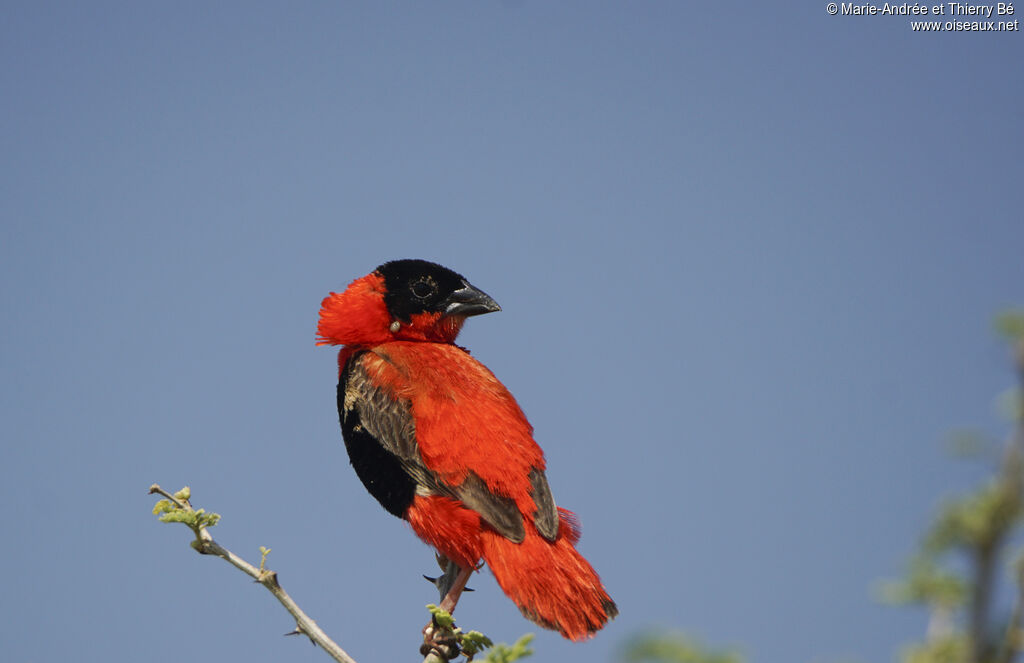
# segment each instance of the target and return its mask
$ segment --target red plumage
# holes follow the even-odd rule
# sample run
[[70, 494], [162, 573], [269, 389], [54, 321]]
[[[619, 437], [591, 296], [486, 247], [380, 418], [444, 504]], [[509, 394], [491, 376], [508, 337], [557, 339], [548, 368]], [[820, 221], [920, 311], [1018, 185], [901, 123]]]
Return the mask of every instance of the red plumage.
[[453, 343], [466, 316], [499, 309], [496, 303], [452, 271], [425, 261], [398, 261], [386, 264], [323, 300], [318, 328], [318, 344], [344, 345], [339, 354], [339, 410], [349, 456], [365, 485], [389, 511], [406, 519], [420, 538], [466, 570], [485, 560], [502, 588], [527, 617], [574, 640], [587, 638], [618, 613], [592, 566], [574, 548], [580, 532], [574, 515], [555, 506], [544, 475], [545, 459], [534, 438], [532, 428], [508, 389], [483, 365]]

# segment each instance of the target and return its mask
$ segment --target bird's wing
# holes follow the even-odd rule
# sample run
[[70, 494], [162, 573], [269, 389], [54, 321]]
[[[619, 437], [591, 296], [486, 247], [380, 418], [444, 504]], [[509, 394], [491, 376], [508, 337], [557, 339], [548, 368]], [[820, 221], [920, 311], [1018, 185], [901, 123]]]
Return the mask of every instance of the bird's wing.
[[[378, 356], [371, 352], [360, 352], [349, 358], [342, 372], [338, 393], [338, 406], [346, 441], [353, 464], [367, 489], [392, 513], [402, 509], [400, 502], [407, 497], [411, 503], [413, 492], [426, 492], [455, 498], [477, 513], [498, 532], [514, 542], [521, 542], [525, 535], [523, 517], [514, 498], [491, 490], [483, 478], [470, 469], [459, 483], [448, 481], [427, 466], [421, 454], [412, 402], [395, 393], [395, 385], [384, 386], [367, 367], [367, 361], [374, 362]], [[538, 494], [551, 494], [540, 470]], [[361, 450], [354, 456], [353, 446]], [[554, 524], [557, 532], [557, 513]]]

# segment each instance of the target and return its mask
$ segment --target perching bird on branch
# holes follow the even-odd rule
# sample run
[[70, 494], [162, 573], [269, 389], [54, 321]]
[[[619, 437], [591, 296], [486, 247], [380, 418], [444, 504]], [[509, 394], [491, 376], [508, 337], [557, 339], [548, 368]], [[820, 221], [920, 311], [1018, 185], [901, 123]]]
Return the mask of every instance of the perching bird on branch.
[[484, 366], [454, 342], [467, 317], [501, 310], [495, 301], [456, 272], [421, 259], [388, 262], [323, 300], [318, 327], [318, 344], [340, 345], [337, 401], [344, 441], [353, 467], [368, 491], [391, 513], [408, 521], [419, 537], [461, 568], [443, 607], [451, 610], [469, 575], [485, 560], [502, 588], [527, 618], [574, 641], [589, 637], [618, 613], [593, 567], [575, 550], [580, 528], [573, 513], [556, 506], [546, 478], [544, 454], [532, 436], [532, 428], [508, 389]]

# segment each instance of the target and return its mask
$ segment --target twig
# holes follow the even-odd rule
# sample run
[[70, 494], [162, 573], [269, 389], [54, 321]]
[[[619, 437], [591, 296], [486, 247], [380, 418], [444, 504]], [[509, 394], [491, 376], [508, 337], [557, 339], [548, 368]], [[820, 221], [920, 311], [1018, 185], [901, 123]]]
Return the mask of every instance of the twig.
[[[306, 615], [278, 583], [276, 572], [256, 567], [217, 543], [207, 531], [205, 524], [201, 523], [195, 526], [189, 525], [197, 538], [192, 545], [199, 553], [214, 555], [225, 560], [254, 579], [269, 590], [293, 617], [297, 625], [294, 634], [304, 634], [315, 644], [319, 646], [338, 663], [357, 663], [346, 652], [322, 631], [315, 621]], [[171, 501], [178, 509], [195, 513], [187, 497], [181, 499], [165, 491], [156, 483], [149, 488], [149, 494], [158, 494]]]
[[[994, 663], [1009, 663], [1016, 659], [1024, 644], [1024, 557], [1017, 559], [1017, 593], [1005, 634]], [[1013, 349], [1017, 376], [1019, 383], [1016, 413], [1018, 417], [1008, 453], [1007, 473], [1011, 481], [1021, 482], [1021, 458], [1024, 454], [1024, 337], [1017, 340]], [[1014, 487], [1019, 491], [1022, 487], [1018, 484]]]
[[[460, 655], [459, 641], [453, 624], [440, 624], [435, 616], [423, 629], [424, 642], [420, 650], [425, 656], [424, 663], [448, 663]], [[453, 612], [463, 591], [474, 591], [464, 587], [475, 568], [463, 569], [455, 562], [439, 554], [437, 560], [444, 573], [438, 578], [424, 577], [435, 585], [440, 595], [440, 609], [450, 616]]]
[[1024, 633], [1024, 625], [1021, 620], [1024, 616], [1024, 558], [1017, 560], [1017, 595], [1015, 599], [1010, 618], [1008, 622], [1004, 639], [994, 660], [995, 663], [1011, 663], [1017, 656], [1020, 651], [1022, 642], [1022, 633]]
[[975, 577], [973, 585], [969, 623], [971, 654], [970, 660], [976, 663], [981, 663], [987, 659], [992, 647], [987, 631], [989, 606], [993, 587], [996, 551], [1000, 541], [996, 541], [993, 545], [985, 545], [978, 548], [975, 552]]
[[[1016, 659], [1024, 644], [1024, 557], [1017, 560], [1017, 593], [1003, 643], [995, 663], [1009, 663]], [[1014, 349], [1015, 360], [1019, 387], [1017, 411], [1018, 418], [1010, 448], [1017, 451], [1015, 458], [1020, 458], [1024, 453], [1024, 338], [1018, 340]], [[1016, 473], [1020, 477], [1020, 467], [1015, 467]]]

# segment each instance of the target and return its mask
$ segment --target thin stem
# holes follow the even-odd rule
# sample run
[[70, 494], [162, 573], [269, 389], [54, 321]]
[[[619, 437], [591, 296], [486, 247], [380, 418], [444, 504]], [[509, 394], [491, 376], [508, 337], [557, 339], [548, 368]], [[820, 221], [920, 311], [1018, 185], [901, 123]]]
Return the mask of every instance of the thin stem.
[[474, 570], [472, 567], [468, 568], [463, 568], [459, 567], [458, 573], [451, 587], [440, 604], [440, 608], [449, 612], [449, 614], [453, 613], [456, 606], [469, 578]]
[[[194, 527], [193, 531], [197, 539], [195, 546], [198, 552], [217, 556], [225, 560], [254, 579], [269, 590], [293, 617], [296, 622], [298, 632], [304, 634], [331, 656], [337, 663], [357, 663], [345, 651], [323, 632], [313, 619], [304, 612], [278, 583], [276, 572], [265, 569], [261, 570], [222, 546], [215, 541], [205, 527]], [[165, 491], [157, 483], [150, 487], [150, 494], [157, 493], [172, 501], [178, 508], [193, 511], [189, 502], [180, 500]]]
[[975, 579], [972, 600], [970, 619], [971, 660], [977, 663], [982, 663], [988, 656], [991, 650], [991, 644], [987, 631], [988, 610], [990, 602], [995, 563], [995, 546], [983, 546], [976, 551]]
[[1002, 645], [994, 663], [1011, 663], [1017, 656], [1020, 651], [1024, 629], [1022, 621], [1024, 617], [1024, 559], [1017, 561], [1017, 593]]
[[157, 484], [152, 484], [149, 490], [149, 494], [159, 494], [173, 502], [178, 508], [183, 509], [191, 510], [191, 506], [187, 500], [183, 502], [173, 495], [165, 491]]
[[[1018, 393], [1017, 419], [1005, 466], [1008, 481], [1019, 491], [1021, 478], [1021, 458], [1024, 453], [1024, 338], [1018, 340], [1014, 349], [1014, 356], [1019, 384]], [[997, 663], [1011, 663], [1021, 651], [1021, 646], [1024, 642], [1024, 558], [1017, 560], [1017, 593], [1005, 634], [995, 661]]]

